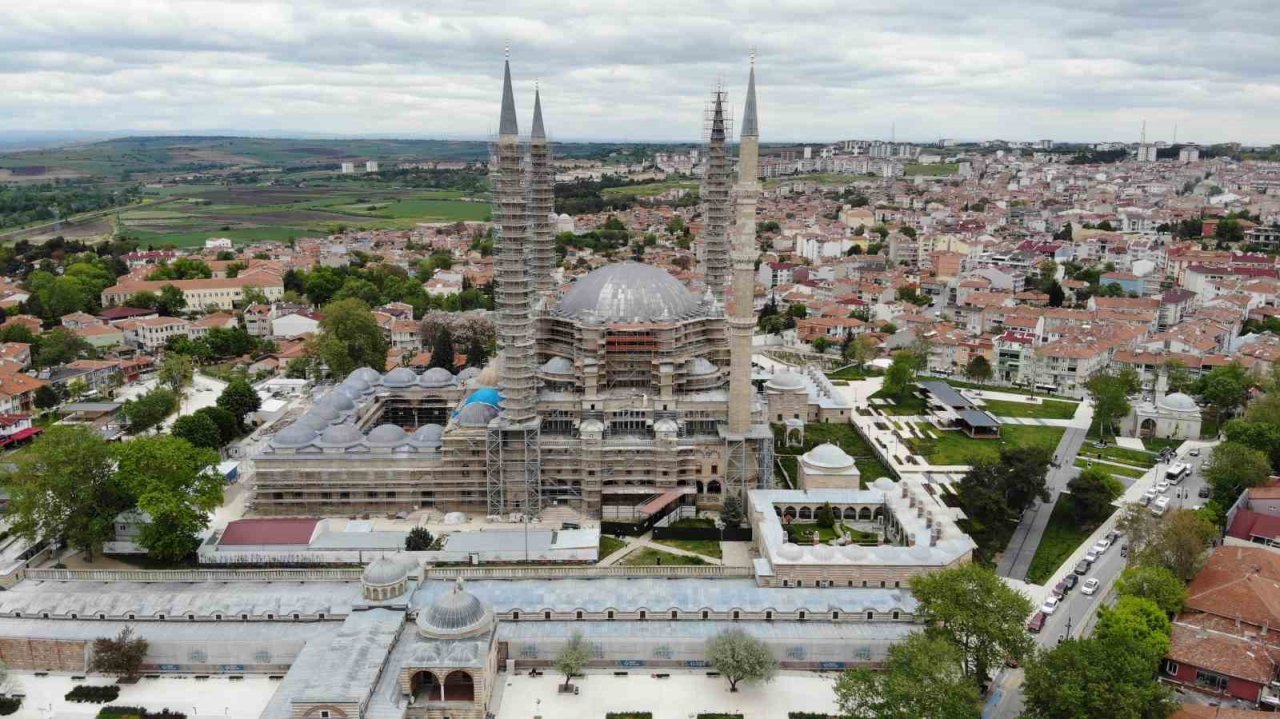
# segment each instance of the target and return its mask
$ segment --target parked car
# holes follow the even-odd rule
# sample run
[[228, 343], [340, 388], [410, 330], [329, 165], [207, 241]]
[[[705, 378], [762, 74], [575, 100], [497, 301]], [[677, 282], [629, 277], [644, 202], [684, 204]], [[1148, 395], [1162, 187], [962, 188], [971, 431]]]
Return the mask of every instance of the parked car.
[[1161, 479], [1155, 485], [1155, 490], [1159, 493], [1163, 494], [1163, 493], [1167, 492], [1171, 485], [1168, 481]]
[[1027, 625], [1027, 630], [1032, 633], [1038, 633], [1042, 630], [1048, 616], [1042, 611], [1038, 611], [1029, 621]]
[[1079, 577], [1074, 574], [1069, 574], [1062, 580], [1067, 586], [1068, 591], [1075, 588], [1075, 587], [1079, 581]]
[[1210, 486], [1206, 485], [1200, 488], [1198, 492], [1198, 497], [1203, 498], [1209, 498], [1211, 495], [1211, 490]]
[[1153, 489], [1148, 489], [1143, 495], [1140, 501], [1141, 504], [1145, 506], [1150, 504], [1154, 500], [1158, 493]]
[[1089, 578], [1084, 583], [1081, 589], [1081, 593], [1085, 595], [1093, 595], [1098, 589], [1100, 585], [1100, 581], [1096, 578]]
[[1060, 600], [1064, 598], [1069, 589], [1064, 579], [1063, 581], [1058, 582], [1051, 591], [1052, 596], [1057, 598]]
[[1194, 457], [1199, 457], [1201, 452], [1199, 448], [1194, 448], [1189, 451], [1189, 456]]
[[1099, 554], [1103, 554], [1111, 545], [1111, 541], [1104, 537], [1096, 542], [1093, 547]]
[[1082, 576], [1088, 572], [1091, 566], [1091, 562], [1086, 559], [1081, 559], [1075, 566], [1073, 570], [1074, 574]]
[[1060, 599], [1053, 597], [1048, 597], [1045, 601], [1039, 611], [1047, 615], [1054, 613], [1060, 604]]
[[1084, 556], [1085, 560], [1091, 563], [1096, 562], [1100, 555], [1096, 548], [1090, 548]]

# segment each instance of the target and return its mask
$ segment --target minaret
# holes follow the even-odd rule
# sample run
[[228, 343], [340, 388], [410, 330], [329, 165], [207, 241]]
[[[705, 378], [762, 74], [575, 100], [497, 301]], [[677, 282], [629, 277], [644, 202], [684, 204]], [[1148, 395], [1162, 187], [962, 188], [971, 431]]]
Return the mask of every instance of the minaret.
[[701, 191], [703, 205], [704, 225], [702, 234], [704, 275], [706, 286], [718, 302], [724, 303], [729, 277], [730, 178], [731, 174], [726, 146], [726, 126], [723, 107], [724, 92], [716, 90], [708, 150], [708, 159]]
[[528, 265], [532, 280], [532, 290], [537, 298], [547, 301], [554, 290], [553, 274], [555, 257], [553, 224], [554, 202], [554, 175], [551, 167], [550, 150], [544, 127], [540, 99], [540, 91], [536, 87], [533, 119], [529, 150], [529, 181], [528, 210], [530, 230], [530, 244], [528, 250]]
[[509, 64], [508, 59], [504, 64], [504, 79], [497, 152], [497, 162], [493, 177], [495, 241], [495, 295], [497, 335], [501, 344], [499, 383], [502, 394], [501, 415], [505, 425], [519, 426], [535, 419], [534, 339], [531, 317], [531, 290], [526, 262], [526, 246], [528, 235], [525, 188], [521, 170], [521, 152]]
[[759, 191], [758, 177], [758, 129], [753, 52], [741, 130], [737, 183], [735, 187], [736, 222], [732, 253], [732, 295], [728, 315], [730, 341], [729, 412], [728, 432], [732, 435], [744, 435], [750, 430], [752, 385], [750, 381], [751, 341], [755, 325], [754, 306], [754, 264], [759, 254], [756, 239], [756, 208]]

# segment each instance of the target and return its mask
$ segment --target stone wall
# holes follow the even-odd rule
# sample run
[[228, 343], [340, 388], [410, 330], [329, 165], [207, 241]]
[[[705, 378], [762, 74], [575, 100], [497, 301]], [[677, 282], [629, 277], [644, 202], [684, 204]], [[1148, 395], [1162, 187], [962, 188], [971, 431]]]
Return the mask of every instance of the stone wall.
[[84, 672], [88, 670], [89, 642], [82, 640], [58, 640], [15, 638], [0, 638], [0, 660], [11, 669], [27, 671], [49, 671]]

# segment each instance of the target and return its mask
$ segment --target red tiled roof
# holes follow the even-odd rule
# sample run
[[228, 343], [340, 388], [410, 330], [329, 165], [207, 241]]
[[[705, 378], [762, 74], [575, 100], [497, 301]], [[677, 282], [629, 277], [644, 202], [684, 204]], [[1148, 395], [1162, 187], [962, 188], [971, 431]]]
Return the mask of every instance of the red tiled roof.
[[308, 545], [320, 520], [312, 518], [262, 518], [236, 520], [227, 524], [218, 545]]
[[1247, 509], [1240, 509], [1227, 532], [1228, 535], [1238, 539], [1249, 541], [1256, 536], [1272, 539], [1280, 536], [1280, 517], [1263, 514]]

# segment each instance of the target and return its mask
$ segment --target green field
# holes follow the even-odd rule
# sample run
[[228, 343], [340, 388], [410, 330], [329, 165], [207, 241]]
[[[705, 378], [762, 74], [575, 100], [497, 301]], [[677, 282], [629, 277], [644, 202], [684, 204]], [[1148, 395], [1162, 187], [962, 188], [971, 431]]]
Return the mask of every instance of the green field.
[[[1116, 476], [1135, 479], [1140, 477], [1147, 471], [1142, 469], [1097, 461], [1092, 466]], [[1082, 469], [1088, 468], [1088, 460], [1077, 457], [1074, 462], [1075, 466]]]
[[1064, 428], [1016, 425], [1001, 425], [1001, 439], [971, 439], [959, 431], [944, 431], [934, 440], [911, 440], [911, 445], [918, 453], [926, 457], [930, 464], [943, 465], [971, 465], [980, 460], [997, 461], [1001, 448], [1013, 446], [1023, 447], [1030, 446], [1042, 447], [1053, 453], [1065, 431]]
[[1056, 419], [1073, 419], [1077, 407], [1077, 403], [1052, 400], [1044, 400], [1037, 404], [1030, 404], [1022, 402], [989, 399], [983, 401], [985, 409], [992, 414], [1001, 417], [1014, 417]]
[[801, 455], [821, 444], [829, 442], [838, 446], [855, 459], [855, 463], [861, 474], [861, 481], [864, 486], [880, 477], [895, 478], [890, 470], [881, 463], [870, 446], [853, 425], [848, 423], [809, 423], [805, 425], [804, 441], [801, 447], [787, 447], [784, 441], [783, 425], [771, 424], [775, 437], [775, 453], [787, 469], [794, 481], [797, 462], [794, 455]]
[[1109, 445], [1101, 449], [1096, 448], [1087, 442], [1081, 449], [1078, 456], [1082, 457], [1106, 459], [1138, 467], [1149, 468], [1156, 464], [1157, 458], [1154, 454], [1144, 451], [1124, 448], [1114, 445]]
[[600, 191], [602, 195], [646, 197], [658, 195], [673, 189], [697, 190], [699, 186], [698, 181], [688, 180], [672, 180], [668, 181], [606, 188]]
[[718, 559], [722, 557], [721, 547], [719, 541], [711, 540], [693, 540], [662, 539], [653, 541], [659, 544], [694, 553], [704, 556]]
[[909, 176], [923, 175], [924, 176], [940, 176], [955, 175], [959, 170], [959, 165], [955, 163], [925, 164], [910, 164], [905, 166], [904, 171], [904, 175]]
[[886, 405], [875, 405], [877, 409], [887, 415], [900, 416], [917, 416], [925, 414], [927, 410], [927, 405], [924, 399], [913, 392], [905, 395], [899, 399], [886, 394], [881, 390], [871, 395], [871, 398], [890, 400], [894, 404]]
[[626, 543], [620, 539], [602, 534], [600, 538], [599, 547], [599, 559], [603, 559], [624, 547]]
[[1090, 535], [1098, 525], [1080, 527], [1072, 515], [1071, 495], [1062, 495], [1053, 508], [1050, 518], [1028, 571], [1028, 581], [1037, 584], [1041, 584], [1053, 576], [1064, 560], [1072, 554]]
[[705, 560], [695, 557], [685, 556], [657, 550], [647, 547], [642, 547], [625, 556], [618, 564], [625, 566], [652, 566], [660, 564], [664, 566], [699, 566], [709, 564]]

